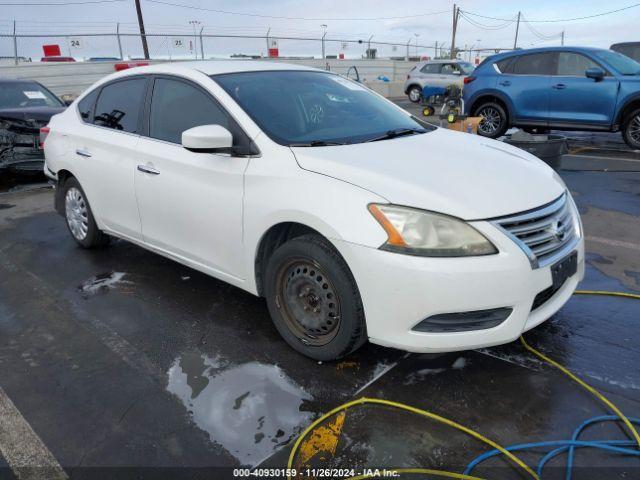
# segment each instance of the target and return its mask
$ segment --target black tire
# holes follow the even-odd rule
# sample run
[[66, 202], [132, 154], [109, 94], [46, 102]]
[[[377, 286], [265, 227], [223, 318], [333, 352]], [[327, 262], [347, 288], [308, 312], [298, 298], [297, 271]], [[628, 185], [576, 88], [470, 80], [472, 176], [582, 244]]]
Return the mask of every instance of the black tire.
[[338, 359], [354, 351], [367, 341], [367, 337], [363, 306], [356, 283], [345, 261], [331, 245], [319, 235], [309, 234], [289, 240], [276, 249], [267, 263], [265, 274], [265, 294], [272, 319], [277, 329], [287, 343], [300, 353], [315, 360], [326, 361]]
[[417, 85], [413, 85], [408, 89], [407, 93], [409, 100], [414, 103], [419, 103], [422, 99], [422, 88]]
[[[481, 104], [475, 108], [473, 115], [485, 117], [481, 121], [478, 127], [478, 135], [490, 138], [497, 138], [505, 134], [508, 128], [508, 116], [503, 106], [495, 102], [487, 102]], [[486, 118], [492, 119], [489, 124], [485, 121]]]
[[69, 231], [73, 239], [83, 248], [93, 248], [105, 246], [109, 243], [110, 237], [99, 229], [96, 223], [85, 194], [77, 179], [73, 177], [69, 177], [65, 182], [63, 186], [63, 203], [65, 220]]
[[637, 109], [625, 118], [623, 126], [622, 131], [623, 138], [629, 147], [636, 150], [640, 150], [640, 109]]

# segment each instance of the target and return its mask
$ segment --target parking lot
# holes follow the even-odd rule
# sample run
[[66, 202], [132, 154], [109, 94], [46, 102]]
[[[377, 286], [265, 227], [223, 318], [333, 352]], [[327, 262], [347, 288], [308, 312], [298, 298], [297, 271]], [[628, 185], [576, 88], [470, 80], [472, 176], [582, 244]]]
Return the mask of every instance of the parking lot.
[[[0, 411], [11, 418], [11, 428], [0, 432], [0, 450], [11, 452], [11, 458], [0, 458], [0, 478], [14, 478], [16, 470], [7, 467], [21, 462], [45, 466], [41, 477], [104, 478], [225, 478], [238, 466], [285, 468], [293, 440], [315, 418], [344, 402], [364, 396], [398, 401], [439, 414], [476, 430], [503, 445], [568, 438], [584, 419], [609, 412], [583, 389], [527, 353], [520, 344], [444, 355], [420, 355], [369, 345], [339, 362], [319, 363], [301, 356], [286, 345], [272, 325], [264, 300], [121, 240], [99, 251], [80, 250], [70, 238], [63, 220], [53, 209], [53, 190], [37, 184], [0, 193]], [[618, 149], [612, 140], [588, 137], [577, 142], [561, 173], [582, 212], [587, 243], [587, 273], [580, 289], [640, 292], [640, 162], [633, 152]], [[482, 443], [437, 423], [382, 406], [361, 406], [348, 411], [343, 419], [326, 423], [300, 453], [293, 464], [343, 468], [420, 467], [462, 471], [469, 461], [487, 449]], [[640, 371], [637, 326], [640, 302], [630, 299], [575, 295], [557, 315], [527, 335], [528, 342], [602, 391], [629, 416], [640, 416]], [[633, 478], [636, 461], [632, 457], [576, 452], [574, 478]], [[483, 478], [526, 478], [502, 459], [491, 459], [473, 471]], [[592, 426], [586, 438], [620, 438], [621, 430], [609, 424]], [[561, 457], [547, 466], [544, 478], [564, 478], [564, 463]], [[522, 453], [522, 458], [535, 466], [540, 453]]]

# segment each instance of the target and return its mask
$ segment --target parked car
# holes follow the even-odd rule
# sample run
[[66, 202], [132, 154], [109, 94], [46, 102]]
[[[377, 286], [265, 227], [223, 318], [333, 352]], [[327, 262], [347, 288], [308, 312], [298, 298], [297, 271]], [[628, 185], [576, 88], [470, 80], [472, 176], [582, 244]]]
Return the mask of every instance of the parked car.
[[469, 62], [458, 60], [430, 60], [421, 62], [410, 70], [405, 81], [404, 90], [411, 101], [416, 103], [421, 100], [423, 86], [435, 87], [444, 87], [455, 84], [461, 87], [465, 77], [473, 72], [474, 66]]
[[428, 125], [359, 84], [327, 71], [272, 62], [212, 61], [147, 66], [115, 73], [95, 84], [66, 111], [52, 118], [44, 142], [47, 172], [57, 185], [56, 208], [65, 218], [72, 238], [86, 249], [107, 244], [109, 236], [120, 237], [264, 298], [277, 330], [294, 349], [316, 360], [330, 360], [346, 355], [367, 341], [416, 352], [447, 352], [509, 342], [550, 317], [569, 299], [584, 273], [584, 249], [580, 218], [569, 192], [556, 173], [534, 156], [509, 145]]
[[627, 42], [615, 44], [610, 47], [611, 50], [618, 52], [629, 57], [637, 62], [640, 62], [640, 42]]
[[42, 57], [40, 61], [43, 62], [73, 62], [77, 61], [72, 57], [64, 56], [45, 56], [47, 57]]
[[65, 104], [46, 88], [35, 81], [0, 79], [0, 175], [4, 169], [20, 173], [42, 173], [44, 161], [43, 151], [39, 147], [40, 128], [47, 124], [52, 115], [62, 112], [65, 108]]
[[493, 138], [501, 137], [510, 126], [529, 128], [549, 128], [565, 130], [621, 131], [624, 138], [631, 148], [640, 149], [640, 64], [620, 53], [602, 49], [588, 48], [553, 47], [518, 51], [495, 55], [486, 59], [465, 81], [464, 92], [465, 110], [472, 115], [484, 117], [479, 126], [478, 132], [482, 135]]

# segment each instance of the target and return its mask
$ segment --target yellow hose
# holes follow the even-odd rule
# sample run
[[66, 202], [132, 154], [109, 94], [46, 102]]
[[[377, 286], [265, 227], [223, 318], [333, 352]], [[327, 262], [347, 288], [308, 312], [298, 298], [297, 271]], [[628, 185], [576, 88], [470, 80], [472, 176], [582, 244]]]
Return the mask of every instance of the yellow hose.
[[[373, 404], [384, 405], [407, 411], [439, 422], [461, 431], [499, 451], [527, 473], [532, 478], [540, 480], [538, 475], [518, 457], [485, 436], [471, 429], [439, 415], [401, 403], [388, 400], [363, 397], [340, 405], [317, 419], [304, 430], [295, 441], [289, 456], [287, 468], [292, 470], [295, 457], [300, 445], [305, 437], [317, 426], [335, 414], [355, 406], [366, 404]], [[622, 412], [609, 400], [602, 394], [582, 380], [566, 368], [529, 345], [522, 335], [520, 340], [525, 349], [550, 365], [558, 369], [568, 377], [585, 389], [614, 412], [623, 422], [629, 430], [640, 448], [640, 435], [634, 426]], [[385, 469], [399, 473], [419, 473], [464, 480], [483, 480], [479, 478], [454, 472], [421, 468], [404, 468], [402, 469]], [[631, 298], [640, 300], [640, 295], [622, 292], [579, 290], [573, 293], [580, 295], [598, 295]], [[375, 477], [374, 473], [352, 477], [347, 480], [361, 480]], [[287, 480], [292, 480], [290, 475]]]

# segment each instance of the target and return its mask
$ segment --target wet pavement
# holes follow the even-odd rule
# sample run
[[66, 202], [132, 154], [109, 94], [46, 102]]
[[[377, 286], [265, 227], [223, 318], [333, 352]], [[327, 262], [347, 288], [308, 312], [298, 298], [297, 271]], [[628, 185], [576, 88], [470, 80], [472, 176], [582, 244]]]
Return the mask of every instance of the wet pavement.
[[[285, 467], [293, 439], [315, 418], [342, 403], [363, 396], [395, 400], [445, 416], [482, 433], [502, 444], [569, 438], [574, 428], [587, 418], [607, 412], [596, 400], [556, 371], [528, 355], [519, 343], [489, 349], [438, 356], [414, 354], [368, 345], [342, 361], [321, 364], [299, 356], [282, 341], [272, 325], [263, 300], [121, 240], [95, 252], [79, 249], [72, 241], [60, 216], [53, 212], [51, 189], [0, 193], [0, 395], [6, 395], [71, 478], [230, 478], [234, 465]], [[638, 326], [640, 300], [576, 296], [552, 319], [527, 335], [529, 342], [600, 389], [630, 416], [640, 416], [640, 374]], [[304, 445], [299, 464], [348, 468], [379, 467], [427, 467], [461, 471], [472, 458], [488, 449], [482, 444], [447, 427], [386, 407], [361, 405], [330, 421], [316, 443]], [[587, 276], [580, 288], [640, 292], [640, 172], [576, 171], [561, 172], [583, 215], [587, 240]], [[578, 451], [576, 478], [639, 478], [640, 462], [629, 458]], [[484, 478], [526, 478], [501, 459], [491, 459], [473, 472]], [[607, 425], [592, 427], [585, 438], [623, 438], [619, 428]], [[563, 478], [563, 456], [552, 462], [543, 479]], [[0, 479], [14, 476], [0, 454]], [[616, 162], [604, 159], [599, 170], [615, 167]], [[521, 455], [532, 466], [541, 455]]]

